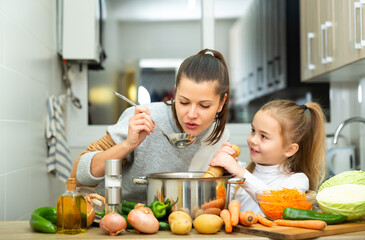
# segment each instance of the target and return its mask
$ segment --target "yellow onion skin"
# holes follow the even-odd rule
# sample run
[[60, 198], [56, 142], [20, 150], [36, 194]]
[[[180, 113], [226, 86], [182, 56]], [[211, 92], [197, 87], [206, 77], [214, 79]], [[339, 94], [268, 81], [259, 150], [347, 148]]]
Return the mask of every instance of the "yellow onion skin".
[[87, 227], [88, 227], [94, 222], [95, 216], [95, 212], [93, 207], [89, 201], [86, 201], [87, 209]]
[[150, 208], [144, 207], [140, 207], [142, 208], [133, 209], [130, 211], [127, 217], [129, 224], [135, 228], [135, 231], [143, 233], [154, 233], [158, 231], [159, 229], [159, 223], [158, 221], [152, 212]]
[[88, 227], [94, 222], [95, 216], [95, 212], [93, 202], [94, 199], [99, 200], [95, 203], [99, 206], [101, 206], [103, 203], [105, 206], [105, 198], [102, 196], [96, 193], [93, 193], [86, 195], [85, 198], [87, 209], [87, 227]]
[[127, 223], [123, 216], [117, 213], [111, 212], [103, 217], [100, 222], [99, 226], [102, 231], [112, 236], [118, 235], [121, 232], [125, 231], [126, 227], [127, 227]]

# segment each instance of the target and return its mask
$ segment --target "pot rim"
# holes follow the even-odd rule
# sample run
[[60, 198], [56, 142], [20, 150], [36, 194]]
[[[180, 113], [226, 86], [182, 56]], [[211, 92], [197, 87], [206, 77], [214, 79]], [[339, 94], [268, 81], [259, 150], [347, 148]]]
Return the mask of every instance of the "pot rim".
[[182, 180], [193, 180], [191, 179], [198, 180], [210, 180], [215, 179], [213, 180], [222, 179], [227, 179], [232, 178], [232, 175], [225, 175], [218, 177], [202, 177], [202, 175], [206, 172], [202, 171], [183, 171], [181, 172], [163, 172], [147, 174], [145, 178], [152, 179], [159, 179]]

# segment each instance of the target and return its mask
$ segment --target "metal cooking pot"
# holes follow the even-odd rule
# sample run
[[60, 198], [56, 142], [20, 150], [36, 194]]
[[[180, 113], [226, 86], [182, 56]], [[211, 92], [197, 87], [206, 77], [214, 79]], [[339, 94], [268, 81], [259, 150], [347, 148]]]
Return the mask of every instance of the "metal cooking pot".
[[234, 178], [230, 175], [220, 177], [208, 178], [202, 178], [203, 172], [167, 172], [163, 173], [157, 173], [132, 179], [135, 184], [140, 184], [147, 185], [147, 205], [151, 204], [154, 200], [158, 200], [164, 202], [168, 200], [173, 203], [177, 203], [173, 206], [173, 211], [180, 210], [187, 212], [193, 219], [203, 213], [207, 213], [215, 210], [211, 207], [226, 208], [229, 201], [229, 190], [230, 184], [239, 184], [244, 182], [245, 178]]

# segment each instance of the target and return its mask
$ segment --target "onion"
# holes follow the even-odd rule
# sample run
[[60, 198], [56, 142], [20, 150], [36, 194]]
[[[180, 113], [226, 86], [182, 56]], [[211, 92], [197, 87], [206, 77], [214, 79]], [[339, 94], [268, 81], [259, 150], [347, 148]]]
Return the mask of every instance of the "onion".
[[94, 209], [92, 205], [89, 201], [86, 201], [87, 211], [87, 227], [89, 227], [94, 221], [95, 217], [95, 213]]
[[101, 230], [108, 234], [112, 236], [118, 235], [118, 234], [126, 229], [127, 225], [127, 223], [123, 216], [122, 216], [119, 214], [112, 212], [103, 217], [101, 220], [99, 225]]
[[159, 227], [159, 222], [154, 215], [150, 208], [144, 207], [140, 207], [142, 208], [132, 209], [129, 213], [127, 219], [131, 226], [132, 225], [135, 229], [135, 231], [145, 233], [154, 233], [158, 231]]
[[87, 195], [85, 198], [87, 209], [87, 227], [88, 227], [94, 222], [95, 216], [95, 212], [93, 204], [95, 204], [99, 206], [105, 205], [105, 198], [96, 193], [94, 193]]

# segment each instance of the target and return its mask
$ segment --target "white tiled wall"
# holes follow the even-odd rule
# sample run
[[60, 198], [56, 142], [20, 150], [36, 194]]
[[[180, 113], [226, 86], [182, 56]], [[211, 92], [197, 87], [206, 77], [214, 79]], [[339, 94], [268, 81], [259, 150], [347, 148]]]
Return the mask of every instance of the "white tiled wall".
[[0, 0], [0, 145], [0, 220], [27, 220], [34, 209], [43, 206], [55, 206], [59, 196], [65, 189], [64, 184], [52, 175], [47, 174], [45, 165], [46, 157], [45, 127], [46, 107], [46, 98], [52, 94], [57, 95], [63, 93], [63, 88], [56, 49], [56, 0]]
[[[365, 116], [362, 110], [365, 106], [365, 102], [363, 98], [361, 104], [358, 100], [358, 88], [360, 80], [351, 79], [354, 81], [348, 81], [347, 82], [345, 78], [344, 82], [337, 82], [331, 83], [331, 92], [330, 96], [331, 112], [331, 123], [328, 129], [328, 133], [334, 133], [338, 125], [343, 121], [351, 117], [359, 116], [364, 118]], [[364, 124], [358, 123], [352, 123], [345, 126], [340, 134], [344, 136], [347, 140], [349, 144], [355, 146], [355, 156], [358, 169], [365, 171], [365, 159], [364, 152], [365, 148], [364, 143], [364, 133], [362, 129], [364, 129]]]

